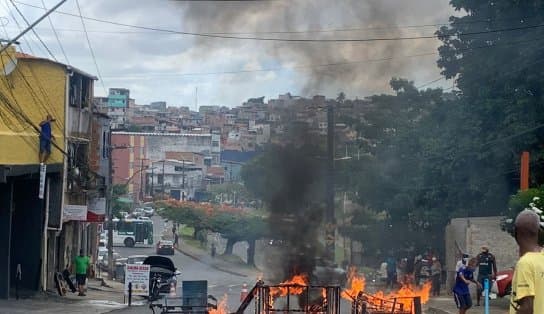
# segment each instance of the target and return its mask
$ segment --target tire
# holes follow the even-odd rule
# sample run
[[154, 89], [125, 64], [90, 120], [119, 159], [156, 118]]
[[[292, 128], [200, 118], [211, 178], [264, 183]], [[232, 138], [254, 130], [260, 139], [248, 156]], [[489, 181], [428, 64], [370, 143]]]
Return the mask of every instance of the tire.
[[131, 238], [126, 238], [124, 241], [124, 245], [127, 247], [131, 248], [134, 247], [135, 243], [133, 239]]

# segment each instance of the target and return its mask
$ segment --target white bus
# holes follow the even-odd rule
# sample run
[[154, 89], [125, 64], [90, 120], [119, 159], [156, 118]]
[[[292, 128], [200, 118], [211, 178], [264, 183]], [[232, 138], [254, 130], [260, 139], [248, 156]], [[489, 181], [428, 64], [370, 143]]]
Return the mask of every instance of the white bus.
[[149, 246], [153, 246], [153, 223], [151, 220], [129, 219], [113, 219], [113, 246], [120, 246], [133, 247], [136, 245]]

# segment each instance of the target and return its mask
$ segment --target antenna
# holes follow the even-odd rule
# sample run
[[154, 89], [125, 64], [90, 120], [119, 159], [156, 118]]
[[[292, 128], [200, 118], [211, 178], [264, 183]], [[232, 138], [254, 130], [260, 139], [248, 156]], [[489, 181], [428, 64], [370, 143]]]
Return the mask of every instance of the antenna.
[[198, 87], [195, 87], [195, 111], [198, 112]]

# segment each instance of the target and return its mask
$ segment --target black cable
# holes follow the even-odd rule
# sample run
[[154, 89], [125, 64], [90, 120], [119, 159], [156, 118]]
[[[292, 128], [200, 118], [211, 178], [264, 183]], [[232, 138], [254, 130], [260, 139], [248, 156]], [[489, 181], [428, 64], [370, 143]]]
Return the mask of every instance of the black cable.
[[[58, 62], [55, 56], [54, 55], [35, 30], [33, 27], [31, 30], [36, 37], [46, 50], [53, 59]], [[15, 9], [19, 14], [26, 24], [30, 27], [31, 24], [30, 23], [19, 9], [13, 0], [10, 0], [11, 3]]]
[[[67, 64], [70, 65], [70, 61], [69, 60], [62, 44], [59, 38], [58, 34], [50, 16], [46, 17], [48, 18], [51, 28], [54, 34], [58, 44], [65, 59]], [[41, 0], [44, 10], [47, 10], [46, 5], [44, 0]]]
[[95, 55], [87, 32], [85, 23], [83, 18], [78, 0], [75, 0], [76, 3], [79, 15], [83, 28], [90, 52], [92, 58], [95, 66], [96, 67], [97, 75], [99, 78], [102, 86], [104, 90], [104, 93], [107, 93], [107, 91], [97, 63]]
[[[451, 34], [437, 35], [421, 36], [382, 38], [366, 38], [344, 39], [293, 39], [262, 37], [243, 37], [205, 33], [179, 31], [155, 27], [149, 27], [111, 21], [95, 18], [79, 16], [74, 14], [63, 12], [56, 12], [54, 13], [78, 17], [83, 19], [120, 26], [146, 30], [199, 37], [223, 39], [248, 40], [261, 41], [286, 42], [313, 43], [327, 43], [350, 42], [366, 42], [389, 41], [411, 40], [428, 39], [436, 39], [448, 37], [469, 36], [522, 30], [526, 30], [544, 27], [544, 24], [531, 25], [482, 31], [462, 33], [463, 34]], [[16, 1], [18, 3], [41, 9], [40, 7]]]

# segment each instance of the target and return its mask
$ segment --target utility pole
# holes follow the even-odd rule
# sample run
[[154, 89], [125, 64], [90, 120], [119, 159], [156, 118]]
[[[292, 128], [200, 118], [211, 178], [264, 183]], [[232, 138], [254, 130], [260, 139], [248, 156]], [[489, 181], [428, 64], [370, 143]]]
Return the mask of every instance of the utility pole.
[[165, 159], [163, 159], [162, 162], [162, 196], [164, 199], [165, 189]]
[[152, 198], [153, 200], [154, 198], [154, 171], [155, 167], [153, 167], [153, 163], [152, 162], [151, 175], [151, 189], [150, 194]]
[[185, 201], [185, 163], [183, 158], [182, 161], [182, 201]]
[[143, 163], [143, 159], [141, 159], [140, 171], [140, 184], [139, 199], [140, 203], [143, 199], [143, 171], [144, 167]]
[[108, 229], [107, 231], [108, 237], [107, 241], [108, 257], [108, 277], [111, 281], [113, 278], [113, 222], [113, 207], [112, 205], [113, 199], [113, 151], [114, 147], [112, 146], [111, 129], [108, 133], [109, 141], [108, 139], [109, 147], [108, 151], [109, 153], [109, 172], [107, 195], [108, 218], [107, 225]]
[[335, 256], [335, 235], [336, 227], [334, 201], [334, 129], [335, 125], [334, 120], [334, 104], [332, 101], [327, 104], [327, 160], [326, 193], [325, 227], [326, 258], [330, 261], [334, 262]]

